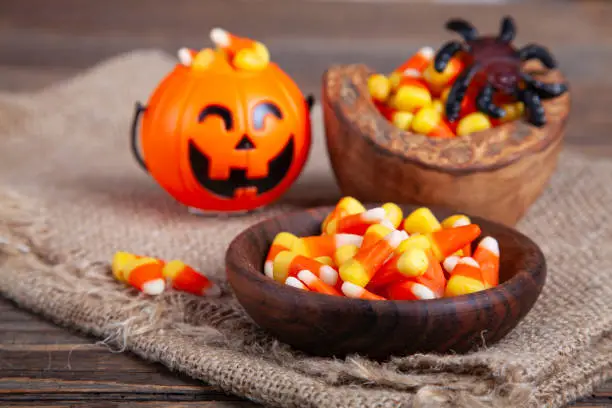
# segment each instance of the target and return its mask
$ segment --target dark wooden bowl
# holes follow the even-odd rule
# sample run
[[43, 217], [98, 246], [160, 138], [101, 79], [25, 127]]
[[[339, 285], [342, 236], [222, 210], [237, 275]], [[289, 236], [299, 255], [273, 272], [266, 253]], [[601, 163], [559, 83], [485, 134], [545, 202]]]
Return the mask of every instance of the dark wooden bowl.
[[[349, 195], [365, 202], [417, 203], [423, 205], [437, 205], [477, 215], [512, 226], [519, 220], [544, 189], [555, 168], [561, 147], [570, 106], [569, 92], [558, 98], [543, 102], [548, 122], [543, 128], [533, 127], [521, 119], [489, 130], [451, 139], [438, 139], [399, 130], [380, 114], [371, 100], [367, 85], [367, 78], [373, 71], [364, 64], [331, 66], [323, 77], [322, 101], [328, 151], [334, 173], [343, 195]], [[525, 69], [544, 82], [563, 82], [564, 78], [558, 70], [540, 73], [538, 64], [528, 64]]]
[[[343, 356], [356, 353], [377, 359], [420, 352], [452, 352], [463, 353], [483, 344], [489, 345], [505, 337], [529, 311], [540, 294], [546, 278], [546, 263], [542, 252], [534, 242], [514, 229], [476, 217], [471, 218], [482, 227], [483, 235], [491, 235], [499, 241], [501, 253], [500, 286], [470, 295], [422, 301], [371, 301], [324, 295], [292, 288], [272, 280], [263, 274], [263, 265], [271, 242], [278, 232], [287, 231], [300, 236], [320, 234], [320, 225], [324, 217], [333, 208], [323, 207], [278, 217], [261, 222], [247, 229], [234, 239], [226, 253], [227, 278], [241, 304], [256, 323], [281, 341], [307, 353], [323, 356]], [[449, 210], [431, 208], [440, 219], [452, 214]], [[405, 215], [417, 207], [409, 205], [402, 205]]]

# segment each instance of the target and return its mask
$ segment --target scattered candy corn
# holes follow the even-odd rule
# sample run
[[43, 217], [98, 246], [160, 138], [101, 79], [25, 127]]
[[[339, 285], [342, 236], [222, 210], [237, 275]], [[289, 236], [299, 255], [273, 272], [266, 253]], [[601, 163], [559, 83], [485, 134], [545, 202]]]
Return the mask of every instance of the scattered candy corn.
[[434, 65], [435, 50], [430, 47], [423, 47], [401, 64], [389, 74], [375, 73], [368, 78], [368, 89], [376, 107], [383, 116], [401, 130], [437, 138], [455, 138], [492, 128], [522, 118], [524, 111], [524, 103], [511, 101], [501, 102], [499, 106], [505, 111], [505, 116], [501, 119], [492, 118], [478, 111], [476, 101], [482, 88], [479, 83], [469, 86], [462, 101], [458, 120], [450, 124], [446, 118], [446, 102], [451, 88], [466, 66], [460, 55], [450, 59], [444, 71], [440, 73], [435, 70]]
[[214, 297], [221, 295], [221, 289], [206, 277], [205, 275], [179, 260], [172, 260], [168, 262], [157, 258], [142, 256], [122, 251], [114, 253], [111, 265], [112, 273], [116, 280], [125, 283], [146, 294], [152, 296], [159, 295], [169, 288], [201, 296]]
[[[494, 287], [499, 284], [500, 250], [497, 240], [492, 236], [481, 237], [481, 228], [464, 214], [455, 214], [440, 221], [428, 207], [421, 207], [406, 215], [396, 203], [386, 203], [379, 207], [367, 209], [354, 197], [343, 197], [326, 217], [321, 226], [321, 234], [305, 237], [297, 237], [287, 232], [281, 232], [274, 238], [266, 258], [264, 269], [265, 274], [280, 283], [300, 290], [367, 300], [424, 300], [468, 294]], [[118, 255], [117, 263], [121, 264], [126, 255]]]
[[247, 38], [240, 37], [221, 28], [213, 28], [210, 32], [210, 38], [216, 49], [208, 48], [200, 50], [194, 50], [187, 48], [181, 48], [178, 52], [178, 58], [181, 64], [196, 70], [204, 70], [214, 65], [230, 69], [232, 68], [243, 71], [260, 71], [267, 67], [270, 62], [270, 54], [268, 49], [263, 43]]

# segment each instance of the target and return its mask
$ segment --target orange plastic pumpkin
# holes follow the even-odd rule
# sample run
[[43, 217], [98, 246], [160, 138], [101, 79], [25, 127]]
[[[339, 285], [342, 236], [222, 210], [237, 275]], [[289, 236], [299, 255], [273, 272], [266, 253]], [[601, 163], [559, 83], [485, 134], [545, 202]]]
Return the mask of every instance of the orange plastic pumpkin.
[[[206, 49], [198, 52], [180, 50], [188, 61], [178, 64], [160, 84], [151, 96], [146, 107], [138, 106], [133, 125], [133, 150], [141, 164], [162, 187], [179, 202], [198, 210], [227, 212], [251, 210], [268, 204], [280, 197], [296, 179], [302, 170], [309, 153], [311, 143], [310, 106], [293, 80], [274, 63], [267, 63], [264, 68], [250, 71], [239, 69], [232, 65], [227, 52]], [[140, 144], [144, 158], [140, 158], [136, 146], [138, 118], [142, 114]]]

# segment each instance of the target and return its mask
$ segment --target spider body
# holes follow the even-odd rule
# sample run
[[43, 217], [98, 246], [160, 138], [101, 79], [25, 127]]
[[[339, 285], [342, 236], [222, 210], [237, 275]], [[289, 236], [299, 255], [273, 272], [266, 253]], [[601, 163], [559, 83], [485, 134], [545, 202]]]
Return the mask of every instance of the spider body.
[[512, 44], [515, 34], [514, 21], [509, 17], [503, 17], [500, 32], [497, 36], [480, 36], [475, 28], [464, 20], [454, 19], [447, 22], [446, 28], [460, 34], [465, 42], [451, 41], [442, 46], [434, 58], [434, 68], [439, 72], [443, 72], [451, 58], [457, 55], [462, 59], [466, 67], [456, 80], [449, 93], [445, 108], [448, 121], [453, 122], [458, 119], [462, 102], [468, 88], [473, 86], [479, 89], [476, 105], [478, 110], [496, 119], [504, 118], [505, 112], [496, 102], [502, 100], [518, 100], [524, 103], [528, 122], [541, 128], [546, 122], [545, 114], [540, 100], [559, 96], [568, 90], [565, 84], [542, 83], [521, 70], [523, 62], [530, 59], [538, 59], [549, 69], [556, 68], [556, 62], [548, 50], [538, 44], [531, 44], [517, 50]]

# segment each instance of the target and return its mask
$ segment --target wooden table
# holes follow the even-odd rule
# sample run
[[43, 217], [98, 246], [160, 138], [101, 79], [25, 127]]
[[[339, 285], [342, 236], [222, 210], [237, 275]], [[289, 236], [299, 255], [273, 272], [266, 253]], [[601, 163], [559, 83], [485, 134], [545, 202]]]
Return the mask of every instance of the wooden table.
[[[311, 0], [307, 1], [267, 0], [244, 2], [225, 0], [148, 1], [20, 0], [1, 0], [0, 5], [0, 91], [24, 91], [37, 89], [74, 74], [108, 57], [137, 48], [158, 48], [174, 54], [180, 46], [201, 47], [207, 44], [207, 31], [215, 25], [258, 38], [270, 46], [274, 59], [296, 79], [304, 91], [319, 94], [321, 74], [330, 63], [364, 62], [381, 71], [387, 71], [420, 46], [425, 44], [438, 45], [450, 37], [443, 29], [444, 20], [452, 16], [462, 16], [474, 22], [482, 32], [496, 32], [501, 14], [512, 13], [518, 22], [517, 44], [536, 41], [548, 46], [554, 53], [571, 82], [574, 99], [567, 143], [591, 155], [612, 157], [612, 78], [609, 74], [612, 64], [612, 2], [566, 1], [527, 1], [496, 5], [468, 5], [438, 4], [434, 1], [399, 1]], [[0, 299], [0, 407], [44, 406], [63, 407], [83, 406], [92, 407], [245, 407], [256, 405], [222, 393], [184, 376], [172, 373], [160, 365], [146, 363], [128, 354], [115, 354], [95, 344], [95, 339], [73, 334], [17, 308], [10, 302]], [[582, 407], [612, 406], [612, 382], [599, 388], [592, 396], [575, 404]]]

